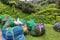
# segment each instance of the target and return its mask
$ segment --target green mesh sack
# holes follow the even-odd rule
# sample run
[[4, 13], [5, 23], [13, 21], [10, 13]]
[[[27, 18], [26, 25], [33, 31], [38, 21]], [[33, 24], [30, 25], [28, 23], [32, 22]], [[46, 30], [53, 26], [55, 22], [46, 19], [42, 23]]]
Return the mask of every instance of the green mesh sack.
[[27, 25], [29, 30], [31, 30], [31, 29], [35, 23], [34, 20], [34, 19], [29, 20], [31, 21], [27, 21]]
[[1, 24], [2, 17], [0, 15], [0, 22]]
[[14, 20], [12, 18], [9, 22], [11, 27], [15, 26], [14, 25]]
[[30, 34], [33, 36], [43, 36], [41, 35], [45, 34], [45, 27], [43, 23], [39, 24], [35, 24], [32, 28]]
[[3, 26], [5, 24], [7, 20], [11, 20], [11, 16], [5, 16], [7, 17], [3, 19], [2, 22]]
[[40, 29], [38, 27], [34, 26], [33, 28], [32, 26], [32, 29], [30, 33], [32, 36], [39, 36], [40, 34]]
[[12, 27], [7, 27], [9, 28], [5, 28], [8, 30], [12, 30]]
[[1, 17], [1, 21], [2, 20], [7, 17], [6, 15], [2, 15]]
[[4, 25], [2, 28], [4, 30], [5, 30], [9, 22], [9, 19]]
[[2, 28], [3, 30], [7, 28], [6, 27], [9, 25], [7, 24], [11, 24], [8, 26], [13, 25], [11, 23], [12, 21], [11, 20], [11, 16], [10, 19], [6, 21]]
[[0, 21], [2, 19], [1, 15], [0, 17]]
[[18, 19], [22, 22], [24, 21], [22, 18]]
[[14, 26], [14, 21], [12, 17], [10, 15], [10, 21], [9, 19], [10, 27], [12, 27]]

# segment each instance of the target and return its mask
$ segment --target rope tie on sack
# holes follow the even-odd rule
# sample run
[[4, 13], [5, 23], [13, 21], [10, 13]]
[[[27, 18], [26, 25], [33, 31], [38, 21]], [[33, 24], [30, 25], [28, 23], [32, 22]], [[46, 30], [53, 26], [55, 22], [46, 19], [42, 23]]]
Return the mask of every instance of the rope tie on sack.
[[[14, 40], [14, 34], [12, 30], [10, 30], [10, 31], [12, 35], [12, 39]], [[6, 34], [6, 40], [7, 40], [7, 35], [9, 31], [7, 31]]]

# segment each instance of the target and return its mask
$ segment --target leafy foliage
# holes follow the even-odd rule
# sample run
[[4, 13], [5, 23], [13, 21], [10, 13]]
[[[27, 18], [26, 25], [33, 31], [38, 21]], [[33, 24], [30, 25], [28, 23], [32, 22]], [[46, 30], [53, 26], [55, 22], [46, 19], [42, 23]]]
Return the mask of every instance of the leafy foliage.
[[60, 0], [57, 0], [56, 2], [57, 8], [59, 8], [60, 10]]
[[[43, 22], [48, 24], [49, 23], [49, 24], [53, 24], [58, 21], [59, 22], [60, 19], [58, 18], [58, 19], [56, 18], [57, 16], [60, 15], [60, 13], [58, 12], [58, 9], [55, 8], [48, 8], [49, 9], [43, 10], [43, 11], [39, 11], [38, 13], [33, 14], [25, 18], [25, 19], [31, 19], [34, 18], [37, 23]], [[59, 20], [58, 19], [59, 19]]]
[[[29, 20], [29, 19], [35, 19], [35, 20], [37, 23], [43, 22], [48, 24], [49, 23], [49, 24], [54, 24], [55, 22], [60, 22], [59, 16], [60, 17], [60, 9], [58, 9], [55, 7], [55, 4], [48, 4], [37, 8], [39, 8], [39, 11], [35, 13], [32, 13], [32, 14], [26, 14], [20, 10], [20, 9], [25, 10], [25, 9], [29, 9], [30, 6], [32, 8], [33, 6], [29, 4], [24, 4], [24, 3], [21, 4], [21, 3], [18, 5], [18, 4], [15, 5], [19, 6], [19, 9], [15, 8], [15, 6], [10, 7], [10, 6], [5, 5], [0, 2], [0, 15], [4, 15], [4, 14], [11, 15], [13, 18], [22, 17], [23, 19]], [[28, 7], [28, 8], [25, 8], [25, 7]], [[22, 6], [20, 7], [20, 5]], [[23, 6], [23, 8], [21, 8]], [[29, 6], [26, 6], [29, 5]], [[23, 4], [24, 4], [24, 5]], [[24, 8], [24, 9], [23, 9]], [[32, 9], [31, 10], [32, 10]], [[16, 15], [15, 15], [16, 14]]]
[[21, 2], [17, 4], [17, 8], [21, 9], [23, 12], [31, 14], [31, 13], [35, 13], [36, 11], [36, 10], [32, 4], [28, 3]]
[[4, 14], [12, 16], [14, 18], [20, 17], [23, 18], [29, 15], [30, 14], [23, 13], [20, 9], [16, 9], [13, 5], [12, 7], [5, 5], [0, 2], [0, 15], [6, 15]]
[[14, 0], [2, 0], [2, 2], [11, 6], [13, 6], [14, 4], [15, 7], [20, 9], [24, 12], [29, 14], [34, 13], [37, 11], [33, 5], [29, 3], [21, 2], [17, 2]]

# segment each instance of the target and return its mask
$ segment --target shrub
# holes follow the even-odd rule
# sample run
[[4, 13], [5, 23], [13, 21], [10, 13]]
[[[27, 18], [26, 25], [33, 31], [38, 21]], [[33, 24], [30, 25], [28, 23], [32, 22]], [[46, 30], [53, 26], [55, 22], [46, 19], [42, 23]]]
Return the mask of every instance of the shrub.
[[31, 13], [35, 13], [36, 11], [36, 10], [32, 4], [28, 3], [21, 2], [19, 3], [15, 6], [23, 11], [23, 12], [31, 14]]
[[1, 0], [1, 2], [3, 2], [5, 4], [9, 4], [9, 1], [8, 3], [9, 0]]
[[21, 2], [17, 2], [14, 0], [0, 0], [5, 4], [7, 4], [11, 6], [15, 5], [15, 7], [20, 9], [25, 13], [30, 13], [28, 14], [35, 13], [37, 11], [33, 5], [29, 3]]

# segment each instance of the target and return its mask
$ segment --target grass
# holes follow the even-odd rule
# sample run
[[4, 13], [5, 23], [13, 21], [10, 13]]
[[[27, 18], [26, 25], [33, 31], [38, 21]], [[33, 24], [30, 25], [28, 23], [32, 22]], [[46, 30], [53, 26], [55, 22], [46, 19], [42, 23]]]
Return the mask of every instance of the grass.
[[34, 37], [30, 35], [27, 35], [26, 38], [28, 40], [60, 40], [60, 33], [55, 31], [53, 28], [53, 25], [47, 24], [45, 24], [46, 29], [46, 33], [42, 36], [38, 37]]

